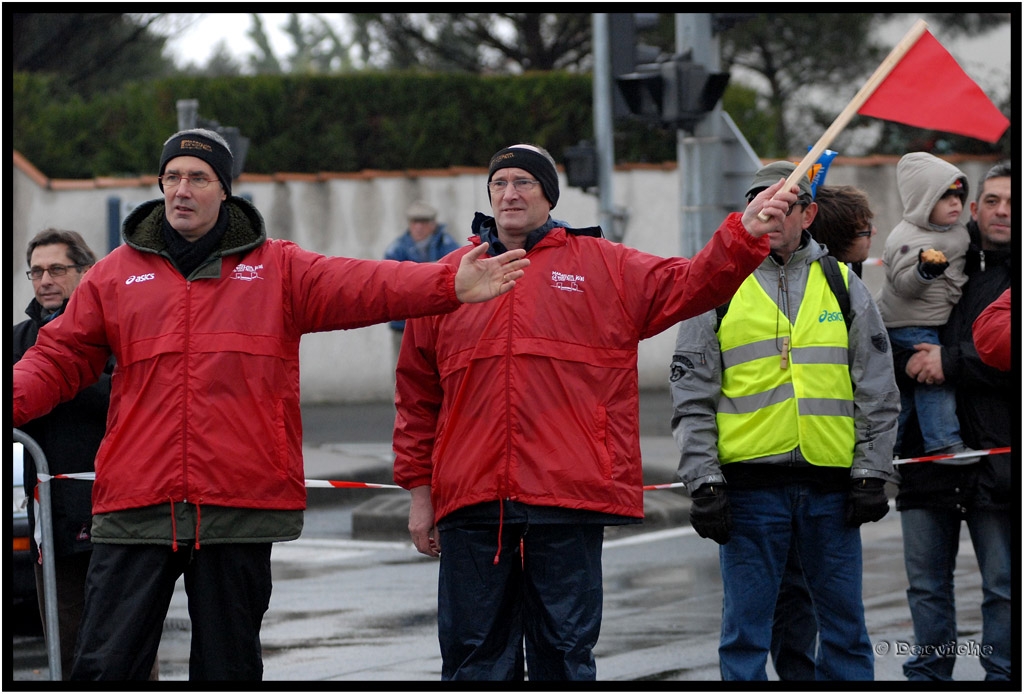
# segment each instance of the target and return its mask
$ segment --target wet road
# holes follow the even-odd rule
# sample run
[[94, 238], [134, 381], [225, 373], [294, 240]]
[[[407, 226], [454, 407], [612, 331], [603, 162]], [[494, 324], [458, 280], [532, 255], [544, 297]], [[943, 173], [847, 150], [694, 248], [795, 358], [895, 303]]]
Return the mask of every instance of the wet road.
[[[440, 658], [436, 637], [437, 562], [417, 554], [409, 543], [357, 541], [337, 538], [345, 532], [344, 511], [312, 509], [303, 539], [274, 546], [274, 593], [262, 630], [266, 681], [439, 681]], [[611, 681], [710, 681], [719, 679], [716, 649], [720, 624], [721, 594], [716, 545], [685, 528], [608, 536], [604, 551], [605, 601], [602, 633], [596, 651], [599, 679]], [[876, 679], [903, 680], [900, 665], [905, 657], [892, 654], [911, 640], [912, 631], [906, 604], [899, 517], [892, 511], [883, 521], [865, 527], [865, 603], [869, 632], [877, 652]], [[180, 580], [168, 614], [159, 656], [162, 680], [187, 680], [189, 624], [184, 593]], [[980, 642], [980, 580], [968, 540], [963, 542], [956, 578], [960, 642]], [[46, 680], [45, 650], [40, 637], [14, 637], [14, 680]], [[977, 659], [959, 658], [955, 677], [977, 681], [984, 677]]]
[[[262, 628], [265, 680], [294, 682], [359, 681], [440, 681], [440, 658], [436, 632], [437, 561], [417, 554], [409, 541], [371, 542], [352, 539], [352, 508], [364, 499], [355, 494], [342, 503], [312, 505], [307, 512], [303, 536], [295, 542], [278, 544], [273, 549], [274, 591]], [[646, 532], [609, 530], [604, 551], [605, 596], [602, 632], [596, 648], [598, 679], [609, 681], [719, 681], [717, 652], [722, 596], [716, 545], [685, 526]], [[876, 680], [903, 681], [900, 651], [912, 642], [912, 628], [906, 601], [899, 516], [894, 507], [882, 521], [864, 526], [864, 598], [869, 634], [876, 650]], [[303, 409], [306, 443], [320, 446], [334, 441], [388, 441], [393, 414], [390, 404], [367, 406], [328, 406]], [[960, 643], [980, 644], [981, 580], [966, 531], [963, 532], [955, 580]], [[161, 680], [186, 681], [190, 628], [183, 586], [180, 579], [168, 613], [159, 653]], [[14, 635], [11, 665], [14, 682], [48, 680], [45, 646], [39, 635]], [[666, 436], [665, 393], [641, 399], [641, 436]], [[976, 658], [960, 657], [954, 675], [958, 680], [981, 680], [985, 676]]]

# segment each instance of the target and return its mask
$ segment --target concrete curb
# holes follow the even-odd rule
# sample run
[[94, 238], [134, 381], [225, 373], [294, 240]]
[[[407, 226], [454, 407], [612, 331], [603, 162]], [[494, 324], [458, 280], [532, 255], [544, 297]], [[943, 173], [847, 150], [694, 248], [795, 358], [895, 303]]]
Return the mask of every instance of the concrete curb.
[[[408, 517], [411, 499], [408, 494], [382, 494], [366, 500], [355, 507], [352, 512], [352, 538], [363, 540], [400, 541], [408, 539]], [[655, 490], [644, 493], [644, 522], [640, 524], [606, 527], [605, 539], [688, 525], [689, 499], [674, 490]]]

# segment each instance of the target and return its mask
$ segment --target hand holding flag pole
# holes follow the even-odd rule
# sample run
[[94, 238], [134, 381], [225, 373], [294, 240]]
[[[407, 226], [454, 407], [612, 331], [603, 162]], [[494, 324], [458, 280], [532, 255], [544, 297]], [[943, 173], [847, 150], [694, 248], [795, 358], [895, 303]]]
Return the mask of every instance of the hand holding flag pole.
[[[785, 188], [790, 189], [805, 175], [836, 136], [844, 129], [855, 114], [899, 122], [919, 127], [957, 133], [995, 143], [1009, 126], [1009, 121], [934, 37], [927, 30], [927, 23], [920, 19], [899, 42], [811, 149], [787, 179]], [[769, 218], [758, 214], [763, 222]]]

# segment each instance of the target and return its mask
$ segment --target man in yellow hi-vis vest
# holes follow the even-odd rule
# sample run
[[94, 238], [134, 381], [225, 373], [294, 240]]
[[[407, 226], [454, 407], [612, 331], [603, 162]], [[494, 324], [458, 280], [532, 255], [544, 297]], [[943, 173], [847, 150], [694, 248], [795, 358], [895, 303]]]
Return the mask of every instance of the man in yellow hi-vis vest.
[[[805, 231], [817, 214], [809, 180], [803, 179], [799, 199], [791, 208], [782, 231], [770, 233], [771, 254], [739, 288], [725, 313], [710, 311], [680, 324], [670, 377], [673, 406], [672, 429], [682, 454], [678, 474], [692, 497], [690, 520], [697, 533], [719, 542], [724, 601], [719, 651], [722, 680], [765, 680], [776, 599], [791, 544], [796, 547], [812, 598], [820, 635], [814, 675], [819, 680], [873, 680], [873, 655], [864, 620], [860, 524], [881, 519], [889, 509], [884, 484], [895, 475], [892, 460], [900, 400], [886, 331], [868, 288], [843, 263], [838, 263], [850, 302], [849, 326], [820, 260], [828, 252]], [[796, 166], [789, 162], [775, 162], [759, 170], [747, 192], [750, 197], [789, 175]]]

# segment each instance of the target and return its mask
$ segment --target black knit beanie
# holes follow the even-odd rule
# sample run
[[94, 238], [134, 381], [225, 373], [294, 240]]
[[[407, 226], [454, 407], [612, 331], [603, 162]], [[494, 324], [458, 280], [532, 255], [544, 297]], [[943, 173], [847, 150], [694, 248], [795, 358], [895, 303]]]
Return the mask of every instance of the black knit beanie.
[[527, 171], [534, 175], [540, 183], [543, 191], [552, 208], [556, 205], [559, 195], [559, 187], [557, 171], [547, 157], [537, 151], [521, 146], [513, 146], [501, 150], [492, 156], [489, 167], [488, 184], [491, 180], [495, 172], [505, 168], [519, 168]]
[[[194, 129], [177, 132], [164, 146], [160, 161], [159, 175], [163, 176], [167, 164], [171, 159], [181, 156], [191, 156], [201, 159], [210, 165], [220, 181], [225, 194], [230, 197], [232, 193], [231, 189], [233, 165], [233, 156], [229, 149], [220, 142], [205, 135], [203, 129]], [[163, 192], [163, 186], [161, 181], [158, 185]]]

